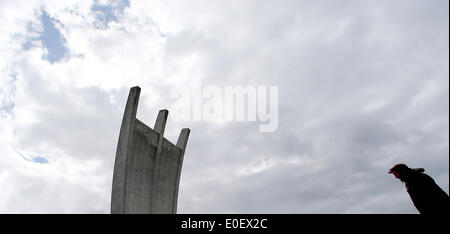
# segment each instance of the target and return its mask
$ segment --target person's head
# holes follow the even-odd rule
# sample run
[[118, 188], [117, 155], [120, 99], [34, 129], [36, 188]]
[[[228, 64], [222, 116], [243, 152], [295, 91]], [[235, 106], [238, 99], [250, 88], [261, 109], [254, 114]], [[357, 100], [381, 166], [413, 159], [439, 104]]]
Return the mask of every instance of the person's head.
[[408, 173], [411, 169], [407, 166], [404, 164], [397, 164], [389, 170], [389, 173], [392, 173], [394, 176], [402, 181], [405, 181], [405, 179]]

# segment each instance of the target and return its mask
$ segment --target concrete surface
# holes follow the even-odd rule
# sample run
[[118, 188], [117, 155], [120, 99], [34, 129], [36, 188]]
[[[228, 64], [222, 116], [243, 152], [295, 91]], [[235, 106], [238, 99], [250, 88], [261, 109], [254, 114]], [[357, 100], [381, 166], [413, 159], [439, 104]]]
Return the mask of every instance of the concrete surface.
[[168, 110], [160, 110], [153, 129], [152, 129], [136, 118], [137, 109], [139, 100], [140, 91], [140, 87], [133, 87], [130, 91], [125, 109], [119, 136], [114, 169], [111, 200], [111, 214], [139, 213], [147, 214], [162, 213], [170, 213], [175, 214], [177, 210], [178, 191], [184, 154], [190, 131], [188, 128], [182, 129], [176, 145], [164, 138], [164, 131], [168, 115]]

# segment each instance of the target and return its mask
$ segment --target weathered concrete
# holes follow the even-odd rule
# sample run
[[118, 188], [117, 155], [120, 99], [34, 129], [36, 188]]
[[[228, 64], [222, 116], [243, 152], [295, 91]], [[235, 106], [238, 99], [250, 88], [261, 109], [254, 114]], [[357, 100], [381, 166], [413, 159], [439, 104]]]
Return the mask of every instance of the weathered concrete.
[[135, 117], [139, 100], [140, 87], [133, 87], [130, 91], [125, 109], [120, 132], [116, 155], [113, 179], [111, 202], [111, 214], [136, 213], [176, 213], [177, 209], [178, 190], [184, 154], [190, 131], [188, 128], [182, 129], [176, 145], [164, 138], [164, 131], [168, 115], [168, 110], [160, 110], [153, 130]]

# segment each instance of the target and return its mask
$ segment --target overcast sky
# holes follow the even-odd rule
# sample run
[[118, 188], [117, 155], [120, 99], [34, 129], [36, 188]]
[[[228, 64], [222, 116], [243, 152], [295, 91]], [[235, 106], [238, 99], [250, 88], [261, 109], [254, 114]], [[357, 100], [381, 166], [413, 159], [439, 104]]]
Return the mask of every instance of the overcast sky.
[[273, 132], [260, 133], [258, 122], [244, 121], [238, 122], [182, 121], [168, 120], [165, 137], [175, 143], [181, 128], [187, 127], [191, 129], [180, 182], [178, 213], [417, 213], [402, 183], [388, 173], [388, 169], [400, 161], [412, 167], [423, 167], [448, 194], [449, 190], [449, 1], [445, 0], [303, 0], [277, 1], [273, 0], [109, 1], [50, 1], [6, 0], [0, 4], [0, 213], [109, 213], [113, 168], [122, 115], [130, 87], [138, 85], [142, 88], [138, 114], [139, 119], [152, 126], [160, 109], [172, 110], [176, 101], [169, 93], [197, 81], [220, 88], [227, 86], [278, 86], [278, 128]]

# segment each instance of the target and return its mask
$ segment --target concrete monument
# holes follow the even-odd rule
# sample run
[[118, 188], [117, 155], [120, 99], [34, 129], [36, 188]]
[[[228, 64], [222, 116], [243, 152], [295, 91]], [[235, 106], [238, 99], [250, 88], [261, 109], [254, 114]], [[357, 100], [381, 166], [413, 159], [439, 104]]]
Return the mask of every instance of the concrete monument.
[[149, 214], [156, 213], [167, 213], [175, 214], [177, 211], [177, 202], [180, 177], [184, 154], [190, 131], [188, 128], [182, 129], [176, 145], [164, 138], [164, 132], [168, 114], [168, 110], [160, 110], [153, 129], [152, 129], [136, 118], [138, 103], [141, 89], [136, 86], [130, 90], [124, 113], [120, 131], [116, 154], [113, 178], [111, 201], [111, 214], [139, 213]]

